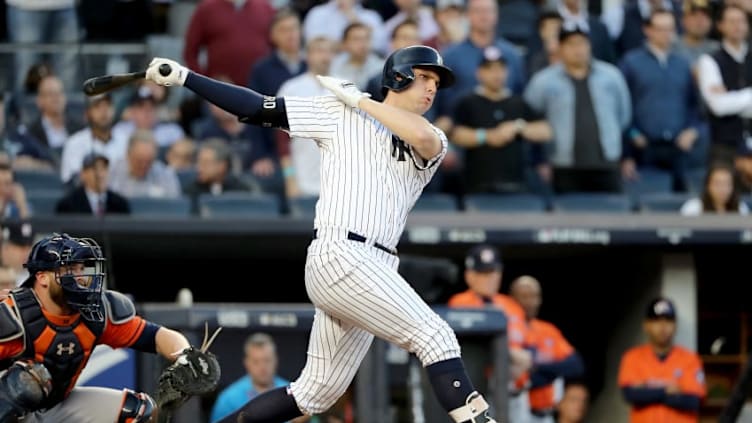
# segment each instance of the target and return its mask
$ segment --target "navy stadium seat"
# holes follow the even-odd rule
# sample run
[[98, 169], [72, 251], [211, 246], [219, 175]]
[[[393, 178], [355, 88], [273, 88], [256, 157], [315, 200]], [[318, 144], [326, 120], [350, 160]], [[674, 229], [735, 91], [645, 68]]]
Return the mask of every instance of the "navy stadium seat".
[[458, 211], [457, 200], [453, 195], [441, 193], [423, 193], [417, 201], [412, 210], [417, 212], [426, 211], [434, 212], [435, 211]]
[[27, 200], [30, 206], [32, 216], [52, 216], [55, 214], [55, 210], [57, 203], [64, 195], [64, 191], [61, 189], [50, 189], [44, 190], [38, 189], [27, 192]]
[[642, 212], [657, 213], [676, 213], [678, 214], [683, 204], [688, 200], [694, 197], [694, 194], [682, 193], [651, 193], [649, 194], [645, 194], [639, 197], [639, 207]]
[[127, 199], [131, 208], [131, 214], [135, 216], [149, 216], [172, 217], [187, 217], [191, 215], [191, 203], [189, 198], [185, 197], [169, 198], [147, 197], [131, 197]]
[[199, 212], [202, 217], [232, 217], [236, 218], [269, 216], [270, 217], [279, 216], [281, 213], [280, 203], [278, 198], [275, 194], [244, 192], [229, 192], [219, 195], [203, 194], [199, 196], [198, 202], [199, 208]]
[[465, 211], [500, 212], [543, 212], [547, 209], [545, 200], [542, 196], [530, 193], [521, 193], [517, 194], [469, 194], [464, 197]]
[[614, 193], [567, 193], [553, 196], [553, 211], [579, 213], [579, 212], [610, 213], [631, 213], [634, 209], [634, 204], [629, 195]]

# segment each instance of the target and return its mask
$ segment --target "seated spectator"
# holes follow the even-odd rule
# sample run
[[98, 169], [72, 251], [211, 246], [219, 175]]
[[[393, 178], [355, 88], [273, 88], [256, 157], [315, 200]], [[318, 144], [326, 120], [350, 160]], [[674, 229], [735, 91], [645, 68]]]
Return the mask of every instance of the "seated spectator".
[[234, 191], [246, 191], [251, 192], [257, 188], [235, 176], [232, 172], [232, 151], [222, 139], [208, 139], [201, 144], [198, 152], [196, 166], [197, 174], [194, 182], [183, 191], [193, 200], [194, 212], [198, 212], [198, 197], [202, 194], [209, 193], [213, 195], [219, 195], [225, 192]]
[[36, 242], [36, 233], [32, 224], [29, 220], [19, 220], [16, 219], [7, 221], [2, 224], [2, 244], [0, 247], [0, 262], [3, 268], [9, 269], [14, 277], [16, 286], [20, 286], [20, 284], [28, 278], [29, 274], [24, 266], [31, 252], [33, 244]]
[[684, 192], [687, 188], [687, 173], [689, 169], [690, 156], [703, 130], [703, 123], [699, 117], [698, 92], [692, 74], [690, 62], [671, 50], [676, 36], [676, 26], [672, 12], [660, 9], [653, 12], [643, 27], [647, 40], [644, 46], [636, 48], [626, 54], [619, 65], [629, 88], [633, 107], [633, 120], [626, 137], [625, 154], [628, 166], [637, 165], [637, 172], [631, 169], [627, 171], [627, 177], [639, 177], [639, 169], [656, 168], [672, 172], [673, 191]]
[[556, 408], [555, 423], [584, 423], [589, 409], [589, 391], [587, 387], [584, 383], [577, 381], [566, 381], [564, 387], [562, 396]]
[[7, 219], [25, 219], [31, 216], [33, 210], [31, 209], [27, 199], [26, 191], [22, 185], [14, 181], [14, 173], [10, 163], [4, 162], [0, 162], [0, 217]]
[[696, 216], [704, 214], [737, 214], [747, 215], [749, 211], [748, 205], [740, 199], [739, 191], [736, 185], [733, 167], [729, 164], [724, 162], [716, 162], [711, 165], [707, 171], [703, 186], [703, 190], [699, 198], [693, 198], [684, 203], [680, 209], [680, 213], [685, 216]]
[[130, 214], [130, 206], [127, 199], [114, 191], [108, 189], [109, 177], [109, 160], [104, 154], [94, 152], [86, 155], [83, 160], [79, 179], [81, 184], [74, 188], [57, 202], [56, 213], [61, 214], [87, 214], [101, 217], [107, 214]]
[[73, 183], [81, 167], [84, 157], [91, 152], [95, 152], [105, 156], [110, 161], [115, 162], [125, 156], [127, 145], [127, 138], [123, 138], [123, 134], [115, 134], [112, 130], [114, 111], [110, 94], [104, 94], [87, 98], [86, 116], [87, 127], [73, 134], [64, 145], [61, 162], [61, 178], [64, 183]]
[[375, 75], [380, 74], [383, 68], [384, 62], [383, 58], [371, 52], [371, 47], [370, 34], [371, 30], [368, 26], [362, 23], [356, 22], [347, 26], [343, 32], [342, 41], [342, 53], [336, 56], [332, 61], [330, 72], [332, 76], [351, 81], [361, 90], [366, 90], [369, 79]]
[[[409, 46], [420, 44], [418, 26], [415, 21], [408, 19], [403, 21], [395, 27], [391, 34], [390, 50], [393, 51]], [[382, 73], [380, 72], [371, 77], [367, 83], [367, 87], [366, 91], [371, 94], [371, 98], [377, 101], [383, 101], [384, 95], [382, 84]]]
[[310, 9], [303, 20], [303, 37], [306, 42], [320, 36], [324, 36], [336, 42], [340, 42], [347, 26], [354, 22], [361, 22], [370, 28], [369, 37], [369, 44], [376, 51], [383, 54], [386, 50], [386, 37], [382, 18], [376, 11], [366, 8], [361, 4], [361, 0], [329, 0]]
[[131, 98], [130, 105], [123, 115], [123, 119], [116, 123], [112, 129], [114, 136], [121, 137], [128, 139], [135, 130], [143, 129], [152, 131], [157, 142], [160, 148], [166, 148], [179, 139], [185, 136], [182, 127], [177, 123], [170, 121], [160, 121], [158, 115], [158, 101], [151, 89], [146, 85], [142, 85], [135, 92]]
[[528, 172], [532, 164], [530, 143], [538, 143], [550, 141], [552, 134], [550, 125], [538, 114], [532, 111], [525, 103], [521, 96], [512, 94], [506, 87], [508, 72], [506, 60], [498, 48], [491, 46], [486, 48], [476, 74], [479, 85], [475, 90], [461, 97], [457, 104], [453, 117], [454, 127], [449, 137], [456, 145], [465, 149], [464, 175], [465, 191], [469, 193], [486, 192], [516, 192], [529, 191]]
[[[439, 27], [435, 19], [432, 8], [423, 4], [420, 0], [393, 0], [399, 11], [395, 14], [384, 23], [384, 30], [385, 34], [392, 35], [397, 27], [402, 23], [408, 20], [414, 21], [417, 25], [419, 40], [419, 44], [427, 45], [436, 48], [439, 34]], [[394, 50], [393, 46], [390, 51], [386, 52], [387, 54]]]
[[176, 172], [186, 170], [190, 170], [195, 168], [196, 150], [197, 149], [195, 141], [189, 138], [184, 138], [177, 141], [167, 149], [165, 158], [167, 165]]
[[629, 92], [621, 72], [613, 65], [592, 58], [590, 42], [586, 28], [564, 21], [559, 37], [561, 65], [551, 66], [535, 74], [527, 87], [524, 96], [527, 103], [536, 111], [543, 114], [554, 130], [553, 142], [547, 145], [553, 176], [553, 188], [556, 193], [571, 192], [620, 192], [622, 188], [622, 179], [620, 170], [622, 154], [622, 134], [631, 120], [631, 102]]
[[11, 107], [8, 97], [4, 93], [0, 93], [0, 152], [4, 155], [3, 162], [12, 163], [15, 169], [50, 169], [50, 163], [54, 160], [48, 154], [48, 152], [41, 143], [26, 132], [19, 132], [17, 128], [20, 127], [10, 120], [6, 123], [7, 110], [6, 106]]
[[559, 54], [558, 52], [559, 42], [558, 38], [561, 27], [562, 21], [561, 15], [555, 11], [549, 11], [541, 14], [538, 21], [538, 37], [542, 45], [536, 49], [532, 49], [528, 54], [528, 71], [529, 75], [533, 75], [539, 71], [551, 65], [559, 62]]
[[180, 183], [174, 171], [157, 159], [157, 144], [151, 131], [145, 130], [136, 130], [130, 138], [126, 157], [113, 165], [110, 175], [110, 188], [126, 197], [144, 197], [175, 198], [181, 196], [181, 188]]

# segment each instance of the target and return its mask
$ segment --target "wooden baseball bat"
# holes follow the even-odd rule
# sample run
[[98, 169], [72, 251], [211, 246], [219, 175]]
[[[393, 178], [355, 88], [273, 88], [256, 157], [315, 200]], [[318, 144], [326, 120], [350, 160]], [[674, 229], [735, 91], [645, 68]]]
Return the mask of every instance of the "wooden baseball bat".
[[[90, 78], [83, 83], [83, 92], [88, 96], [98, 95], [115, 89], [134, 81], [141, 79], [145, 77], [145, 71], [137, 72], [118, 74], [107, 75]], [[159, 71], [162, 76], [166, 76], [170, 74], [171, 70], [170, 66], [167, 64], [163, 64], [159, 67]]]

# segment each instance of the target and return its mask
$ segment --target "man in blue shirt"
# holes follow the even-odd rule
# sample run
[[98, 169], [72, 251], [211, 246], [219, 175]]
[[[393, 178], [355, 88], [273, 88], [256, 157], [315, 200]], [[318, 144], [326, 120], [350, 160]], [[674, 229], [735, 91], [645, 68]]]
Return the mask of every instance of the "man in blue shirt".
[[[235, 411], [255, 397], [268, 390], [289, 385], [288, 381], [276, 375], [278, 361], [276, 351], [276, 346], [272, 338], [264, 333], [256, 333], [249, 336], [244, 344], [244, 356], [243, 363], [247, 374], [231, 384], [219, 393], [211, 412], [210, 422], [216, 422]], [[299, 423], [309, 421], [308, 417], [301, 417], [292, 422]]]

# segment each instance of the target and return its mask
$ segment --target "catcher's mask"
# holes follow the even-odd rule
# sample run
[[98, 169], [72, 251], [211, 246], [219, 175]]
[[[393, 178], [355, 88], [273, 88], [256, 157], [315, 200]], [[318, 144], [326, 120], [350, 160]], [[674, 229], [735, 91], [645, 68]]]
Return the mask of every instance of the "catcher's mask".
[[102, 292], [106, 283], [105, 260], [98, 244], [91, 238], [73, 238], [66, 234], [55, 234], [43, 239], [34, 245], [27, 261], [24, 265], [30, 273], [29, 278], [21, 286], [32, 286], [37, 271], [54, 271], [56, 280], [62, 288], [65, 300], [70, 306], [80, 312], [84, 319], [100, 322], [104, 320], [102, 309]]

